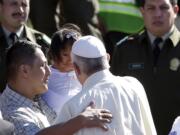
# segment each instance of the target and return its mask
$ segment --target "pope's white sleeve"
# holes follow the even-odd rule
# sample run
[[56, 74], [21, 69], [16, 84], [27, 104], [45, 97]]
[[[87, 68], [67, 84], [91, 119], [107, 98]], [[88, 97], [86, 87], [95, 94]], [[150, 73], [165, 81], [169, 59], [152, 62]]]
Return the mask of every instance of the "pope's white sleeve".
[[134, 89], [134, 91], [137, 97], [139, 103], [140, 109], [140, 114], [142, 119], [141, 121], [142, 126], [144, 126], [144, 131], [146, 135], [157, 135], [153, 120], [149, 104], [144, 88], [140, 82], [136, 79], [132, 77], [128, 77], [129, 80], [131, 84], [132, 89]]
[[55, 119], [55, 124], [56, 124], [60, 123], [65, 122], [71, 119], [72, 115], [71, 117], [71, 114], [68, 104], [64, 104], [64, 105], [60, 113], [59, 115], [58, 113], [56, 120]]
[[147, 101], [139, 99], [140, 106], [141, 110], [142, 120], [144, 127], [146, 135], [155, 135], [157, 134], [156, 131], [153, 120], [149, 105]]
[[146, 135], [155, 135], [157, 134], [156, 131], [153, 120], [149, 104], [144, 88], [140, 82], [138, 80], [137, 83], [138, 87], [137, 91], [139, 96], [139, 100], [142, 117], [142, 120], [145, 130]]

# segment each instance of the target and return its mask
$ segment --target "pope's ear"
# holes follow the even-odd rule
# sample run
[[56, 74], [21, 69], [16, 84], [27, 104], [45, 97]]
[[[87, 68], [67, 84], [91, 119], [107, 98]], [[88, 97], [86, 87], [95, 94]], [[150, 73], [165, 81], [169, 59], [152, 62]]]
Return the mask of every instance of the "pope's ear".
[[74, 67], [74, 69], [77, 75], [80, 75], [81, 72], [79, 66], [75, 63], [73, 63]]

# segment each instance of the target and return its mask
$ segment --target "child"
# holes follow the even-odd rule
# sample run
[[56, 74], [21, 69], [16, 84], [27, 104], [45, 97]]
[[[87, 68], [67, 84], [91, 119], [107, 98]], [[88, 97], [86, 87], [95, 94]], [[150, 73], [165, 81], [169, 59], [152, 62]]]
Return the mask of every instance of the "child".
[[69, 99], [77, 94], [81, 89], [81, 85], [77, 79], [73, 68], [73, 64], [72, 63], [70, 53], [71, 55], [71, 49], [73, 44], [81, 35], [80, 31], [76, 30], [73, 24], [71, 28], [69, 23], [68, 27], [64, 27], [60, 30], [53, 34], [52, 39], [51, 46], [49, 52], [50, 59], [52, 63], [51, 67], [50, 65], [51, 74], [49, 78], [48, 87], [48, 92], [43, 95], [43, 99], [47, 102], [49, 106], [53, 108], [53, 109], [57, 114], [58, 115], [60, 113], [61, 109], [65, 102], [69, 100]]

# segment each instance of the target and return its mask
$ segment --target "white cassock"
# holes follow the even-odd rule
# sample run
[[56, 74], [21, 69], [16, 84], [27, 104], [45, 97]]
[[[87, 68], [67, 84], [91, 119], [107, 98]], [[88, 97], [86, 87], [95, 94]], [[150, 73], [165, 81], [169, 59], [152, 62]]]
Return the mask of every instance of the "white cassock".
[[112, 123], [108, 124], [109, 130], [105, 131], [99, 128], [84, 128], [79, 131], [74, 135], [156, 135], [156, 131], [154, 125], [148, 101], [143, 87], [138, 80], [132, 77], [120, 77], [112, 75], [108, 70], [104, 70], [97, 72], [90, 76], [85, 82], [82, 87], [82, 91], [66, 103], [63, 108], [58, 118], [57, 119], [56, 123], [63, 122], [67, 121], [81, 113], [89, 104], [91, 101], [95, 101], [96, 108], [103, 108], [108, 109], [112, 112], [113, 116]]

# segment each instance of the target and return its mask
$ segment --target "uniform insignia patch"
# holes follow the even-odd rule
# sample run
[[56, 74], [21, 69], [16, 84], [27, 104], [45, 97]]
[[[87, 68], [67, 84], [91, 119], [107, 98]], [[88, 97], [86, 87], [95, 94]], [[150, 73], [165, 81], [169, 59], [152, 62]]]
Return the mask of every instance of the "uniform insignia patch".
[[144, 69], [144, 63], [129, 63], [128, 65], [128, 69], [131, 70], [137, 70]]
[[170, 61], [170, 69], [173, 71], [177, 71], [180, 65], [180, 62], [178, 58], [172, 58]]

